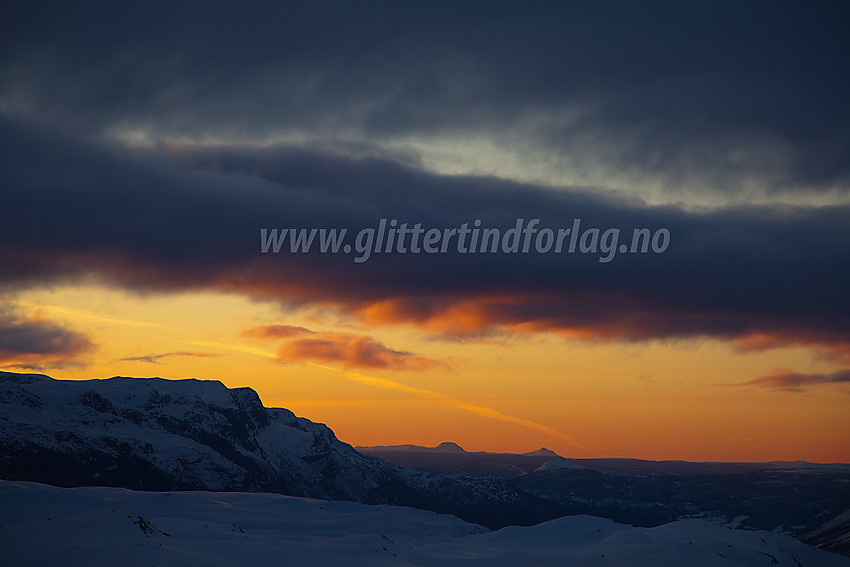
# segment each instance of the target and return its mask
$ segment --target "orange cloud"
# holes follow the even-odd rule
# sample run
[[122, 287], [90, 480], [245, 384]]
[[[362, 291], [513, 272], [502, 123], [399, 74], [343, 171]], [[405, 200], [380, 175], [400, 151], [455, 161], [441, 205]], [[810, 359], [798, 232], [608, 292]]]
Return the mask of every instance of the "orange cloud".
[[515, 325], [499, 317], [499, 309], [508, 309], [518, 298], [508, 295], [494, 295], [477, 297], [448, 299], [440, 302], [421, 300], [391, 299], [376, 301], [358, 310], [357, 314], [367, 325], [395, 324], [412, 323], [435, 335], [450, 337], [479, 337], [504, 332]]
[[843, 362], [850, 362], [850, 343], [844, 342], [835, 342], [830, 335], [821, 336], [817, 334], [800, 332], [792, 333], [779, 333], [757, 332], [742, 337], [734, 341], [735, 348], [741, 352], [757, 352], [779, 348], [798, 347], [814, 349], [820, 352], [823, 358]]
[[344, 309], [355, 314], [367, 325], [386, 325], [411, 324], [436, 337], [469, 339], [503, 335], [555, 333], [567, 339], [591, 343], [636, 342], [692, 337], [710, 337], [729, 341], [738, 352], [759, 352], [772, 349], [800, 347], [812, 350], [821, 358], [841, 362], [850, 362], [850, 338], [832, 329], [816, 330], [803, 328], [765, 318], [740, 316], [732, 312], [721, 315], [701, 313], [687, 310], [662, 312], [636, 305], [626, 297], [611, 296], [603, 308], [598, 307], [604, 302], [601, 297], [589, 293], [568, 295], [504, 293], [446, 297], [438, 301], [426, 297], [385, 299]]
[[303, 327], [278, 324], [272, 324], [248, 328], [243, 330], [239, 335], [242, 336], [252, 338], [267, 339], [288, 338], [301, 335], [313, 334], [315, 332]]
[[315, 333], [308, 337], [292, 338], [283, 342], [276, 353], [278, 361], [284, 363], [306, 362], [317, 363], [339, 363], [344, 368], [362, 368], [400, 370], [426, 370], [444, 366], [445, 363], [403, 351], [392, 349], [368, 336], [330, 332]]

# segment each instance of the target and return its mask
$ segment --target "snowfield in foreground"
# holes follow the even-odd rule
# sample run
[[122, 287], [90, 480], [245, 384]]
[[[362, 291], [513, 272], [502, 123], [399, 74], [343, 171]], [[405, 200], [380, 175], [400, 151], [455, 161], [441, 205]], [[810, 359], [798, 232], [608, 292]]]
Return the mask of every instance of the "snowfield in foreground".
[[532, 527], [510, 527], [493, 532], [450, 516], [406, 508], [296, 498], [270, 494], [191, 492], [152, 493], [100, 487], [60, 488], [28, 482], [0, 481], [0, 555], [5, 565], [165, 566], [286, 565], [416, 565], [429, 566], [474, 565], [531, 567], [541, 565], [622, 566], [767, 566], [811, 567], [850, 566], [850, 559], [812, 548], [792, 538], [768, 532], [730, 530], [697, 520], [681, 521], [655, 528], [635, 528], [588, 516], [566, 517]]

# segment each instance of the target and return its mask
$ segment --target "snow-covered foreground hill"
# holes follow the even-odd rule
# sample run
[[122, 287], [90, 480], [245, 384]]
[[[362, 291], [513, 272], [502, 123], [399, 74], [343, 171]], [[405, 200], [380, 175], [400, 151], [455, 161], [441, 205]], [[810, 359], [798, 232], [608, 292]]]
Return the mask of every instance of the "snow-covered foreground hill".
[[155, 493], [103, 487], [61, 488], [26, 482], [0, 481], [0, 556], [4, 565], [27, 566], [59, 565], [92, 567], [120, 565], [195, 566], [264, 565], [345, 566], [355, 565], [432, 566], [473, 565], [530, 567], [540, 565], [603, 566], [731, 566], [848, 567], [850, 559], [812, 548], [792, 538], [768, 532], [735, 531], [698, 520], [681, 521], [654, 528], [635, 528], [588, 516], [565, 517], [532, 527], [509, 527], [493, 532], [450, 516], [400, 507], [376, 506], [253, 493], [173, 492]]

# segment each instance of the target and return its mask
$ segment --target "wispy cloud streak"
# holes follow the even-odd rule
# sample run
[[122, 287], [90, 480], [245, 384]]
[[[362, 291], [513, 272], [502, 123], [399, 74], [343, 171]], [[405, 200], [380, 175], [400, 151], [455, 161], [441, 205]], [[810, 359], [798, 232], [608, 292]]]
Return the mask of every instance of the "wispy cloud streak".
[[126, 357], [119, 359], [120, 361], [131, 362], [141, 362], [157, 364], [163, 364], [162, 359], [172, 357], [188, 357], [211, 358], [215, 358], [222, 355], [215, 353], [194, 352], [190, 351], [175, 351], [165, 353], [136, 356]]
[[764, 387], [793, 392], [804, 392], [807, 388], [833, 384], [850, 384], [850, 369], [843, 369], [832, 373], [803, 373], [781, 370], [744, 382], [741, 386], [751, 386]]

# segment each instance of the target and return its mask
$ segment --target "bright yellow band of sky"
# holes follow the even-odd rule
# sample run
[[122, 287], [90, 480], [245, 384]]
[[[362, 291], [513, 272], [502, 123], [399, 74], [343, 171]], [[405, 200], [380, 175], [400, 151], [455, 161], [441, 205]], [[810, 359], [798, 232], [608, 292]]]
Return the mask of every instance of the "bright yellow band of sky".
[[[14, 301], [27, 316], [47, 318], [89, 335], [98, 344], [81, 365], [45, 370], [55, 378], [78, 379], [124, 376], [215, 379], [231, 387], [249, 386], [257, 390], [266, 405], [287, 408], [304, 417], [330, 425], [340, 439], [354, 445], [435, 444], [451, 440], [473, 451], [527, 452], [545, 446], [567, 457], [628, 457], [659, 460], [726, 461], [806, 460], [818, 462], [850, 462], [850, 396], [837, 385], [824, 385], [799, 392], [739, 385], [780, 368], [805, 368], [828, 373], [831, 365], [802, 348], [742, 353], [718, 341], [590, 345], [549, 334], [510, 336], [488, 341], [436, 340], [409, 326], [368, 327], [333, 314], [305, 311], [284, 312], [278, 305], [251, 301], [238, 296], [202, 293], [143, 297], [95, 286], [67, 287], [23, 292]], [[393, 349], [440, 361], [438, 366], [413, 370], [353, 368], [310, 360], [279, 362], [277, 352], [280, 340], [250, 338], [243, 330], [271, 323], [322, 331], [368, 336]]]

